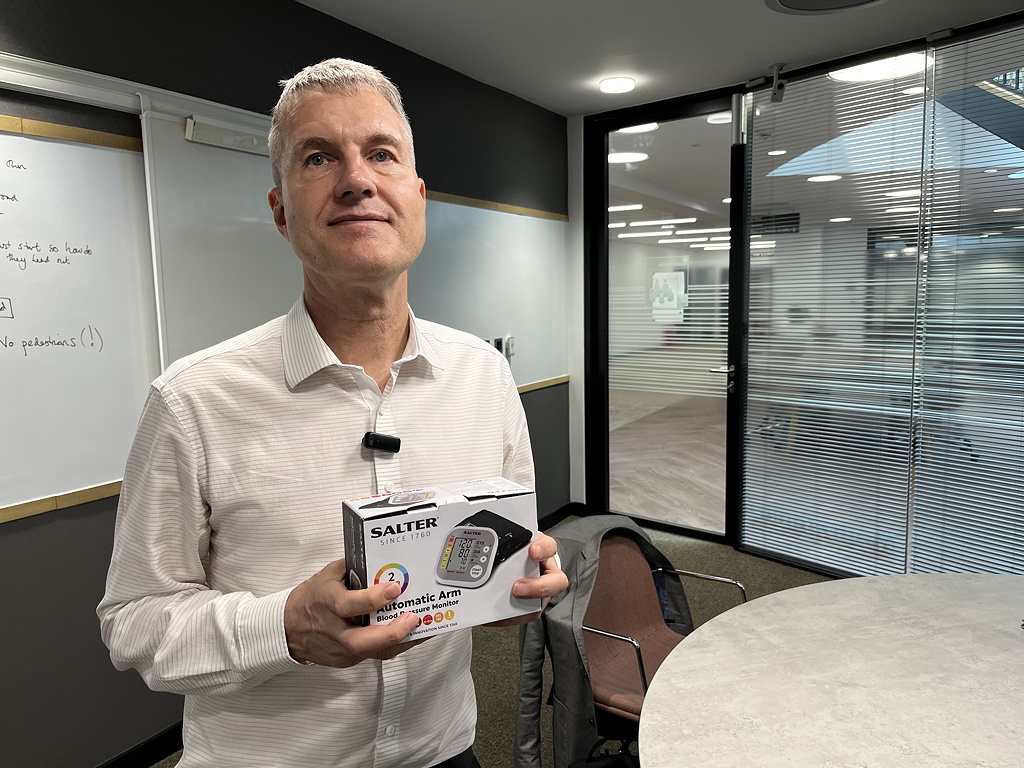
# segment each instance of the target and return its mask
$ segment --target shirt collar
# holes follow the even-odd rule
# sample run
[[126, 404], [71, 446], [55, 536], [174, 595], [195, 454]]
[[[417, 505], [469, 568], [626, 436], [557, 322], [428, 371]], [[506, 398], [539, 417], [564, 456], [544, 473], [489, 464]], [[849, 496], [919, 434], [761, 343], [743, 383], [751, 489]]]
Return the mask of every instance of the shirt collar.
[[[308, 313], [303, 297], [300, 297], [283, 320], [282, 347], [285, 377], [288, 388], [293, 388], [318, 371], [328, 367], [356, 368], [357, 366], [343, 364], [320, 336]], [[439, 358], [421, 332], [417, 320], [409, 307], [410, 333], [405, 350], [399, 364], [421, 357], [432, 367], [443, 369]]]

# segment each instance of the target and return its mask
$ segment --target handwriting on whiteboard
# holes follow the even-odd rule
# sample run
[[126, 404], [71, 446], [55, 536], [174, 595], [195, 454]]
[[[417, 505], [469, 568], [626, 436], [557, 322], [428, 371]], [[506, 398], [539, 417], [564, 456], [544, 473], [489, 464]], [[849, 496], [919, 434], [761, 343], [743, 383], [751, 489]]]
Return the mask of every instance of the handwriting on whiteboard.
[[40, 242], [25, 241], [14, 243], [9, 240], [0, 243], [0, 259], [5, 259], [7, 263], [12, 264], [22, 271], [28, 269], [30, 265], [52, 265], [69, 266], [73, 263], [72, 256], [93, 256], [93, 251], [89, 245], [73, 244], [66, 242], [59, 244], [50, 243], [44, 248]]
[[88, 324], [75, 335], [66, 335], [58, 333], [49, 333], [45, 335], [35, 335], [25, 338], [14, 338], [9, 335], [0, 336], [0, 353], [13, 352], [20, 349], [24, 357], [42, 353], [46, 351], [70, 351], [70, 350], [101, 353], [104, 348], [104, 339], [98, 328]]

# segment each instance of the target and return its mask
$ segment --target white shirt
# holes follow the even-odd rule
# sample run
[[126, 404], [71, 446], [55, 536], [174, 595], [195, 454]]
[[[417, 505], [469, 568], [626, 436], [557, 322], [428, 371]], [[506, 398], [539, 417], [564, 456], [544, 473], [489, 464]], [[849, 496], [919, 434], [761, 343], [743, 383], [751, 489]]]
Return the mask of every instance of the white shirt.
[[[103, 636], [117, 669], [137, 668], [152, 689], [185, 694], [183, 767], [429, 766], [462, 752], [473, 743], [476, 714], [469, 629], [436, 637], [387, 662], [368, 660], [346, 670], [301, 665], [289, 657], [282, 614], [290, 589], [344, 554], [341, 501], [361, 496], [498, 475], [533, 487], [533, 466], [525, 415], [505, 357], [476, 337], [411, 317], [410, 340], [383, 393], [361, 367], [341, 364], [317, 333], [301, 297], [288, 315], [171, 365], [152, 385], [125, 471], [106, 594], [98, 609]], [[403, 441], [397, 455], [363, 449], [360, 440], [367, 430], [396, 435]]]

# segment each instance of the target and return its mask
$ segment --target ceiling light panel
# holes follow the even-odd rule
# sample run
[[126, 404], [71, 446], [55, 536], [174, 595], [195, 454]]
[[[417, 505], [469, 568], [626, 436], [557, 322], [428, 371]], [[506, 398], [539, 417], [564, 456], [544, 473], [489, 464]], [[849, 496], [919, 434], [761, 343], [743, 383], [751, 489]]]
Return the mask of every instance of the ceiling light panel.
[[682, 223], [691, 223], [696, 222], [696, 217], [687, 217], [685, 218], [668, 219], [645, 221], [634, 221], [629, 223], [629, 227], [668, 225]]
[[634, 78], [628, 77], [611, 77], [600, 80], [599, 87], [602, 92], [611, 94], [620, 93], [625, 93], [634, 90], [636, 82]]
[[616, 133], [625, 134], [647, 133], [655, 131], [659, 128], [659, 123], [649, 123], [647, 124], [637, 125], [617, 130]]
[[619, 153], [610, 153], [608, 156], [608, 162], [614, 164], [636, 163], [644, 161], [648, 159], [647, 153], [633, 152], [621, 152]]

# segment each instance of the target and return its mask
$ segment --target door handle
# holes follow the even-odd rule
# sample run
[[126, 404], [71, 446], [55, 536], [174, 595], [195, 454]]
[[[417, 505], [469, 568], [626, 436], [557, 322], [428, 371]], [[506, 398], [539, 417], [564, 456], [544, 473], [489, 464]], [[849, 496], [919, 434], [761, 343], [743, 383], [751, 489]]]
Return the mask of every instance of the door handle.
[[725, 374], [728, 378], [727, 383], [727, 393], [731, 393], [734, 392], [735, 384], [733, 377], [735, 373], [735, 365], [726, 365], [715, 368], [710, 368], [708, 372]]

